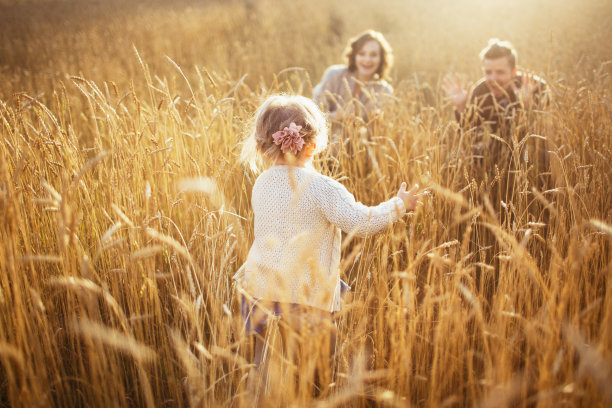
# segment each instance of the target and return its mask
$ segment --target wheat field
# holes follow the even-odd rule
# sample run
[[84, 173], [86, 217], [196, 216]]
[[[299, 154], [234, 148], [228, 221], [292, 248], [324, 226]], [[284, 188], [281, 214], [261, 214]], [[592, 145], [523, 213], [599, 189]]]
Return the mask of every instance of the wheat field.
[[[0, 3], [0, 407], [166, 407], [253, 406], [245, 385], [253, 354], [251, 339], [241, 330], [240, 301], [231, 277], [245, 260], [253, 237], [250, 191], [256, 177], [239, 162], [240, 145], [254, 111], [266, 96], [280, 92], [309, 95], [327, 66], [342, 62], [341, 53], [349, 38], [368, 27], [382, 31], [394, 49], [396, 64], [391, 73], [397, 97], [375, 124], [346, 123], [351, 155], [341, 154], [327, 173], [342, 181], [358, 200], [370, 206], [393, 196], [402, 180], [428, 187], [431, 192], [417, 211], [379, 236], [343, 242], [342, 276], [354, 289], [337, 320], [337, 375], [332, 383], [317, 384], [312, 366], [320, 346], [306, 336], [300, 340], [308, 353], [302, 363], [282, 362], [271, 374], [271, 390], [262, 401], [262, 406], [597, 407], [612, 406], [612, 197], [609, 191], [612, 180], [612, 5], [609, 1], [393, 0], [370, 1], [278, 0], [155, 0], [149, 1], [21, 0]], [[491, 36], [512, 41], [519, 53], [519, 63], [542, 75], [550, 85], [553, 100], [545, 111], [533, 113], [507, 143], [509, 166], [470, 156], [474, 133], [460, 131], [440, 90], [441, 77], [448, 71], [461, 72], [468, 81], [480, 77], [478, 53]], [[547, 150], [547, 164], [532, 152]], [[372, 137], [363, 138], [365, 124]]]

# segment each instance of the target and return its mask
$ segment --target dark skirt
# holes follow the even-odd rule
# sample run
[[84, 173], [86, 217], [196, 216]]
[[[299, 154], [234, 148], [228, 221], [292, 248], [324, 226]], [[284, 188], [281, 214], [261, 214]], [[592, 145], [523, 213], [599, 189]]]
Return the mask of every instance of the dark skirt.
[[[269, 316], [279, 317], [287, 313], [295, 316], [300, 315], [305, 316], [309, 314], [313, 315], [313, 319], [308, 319], [310, 324], [315, 323], [315, 320], [326, 313], [318, 310], [314, 313], [310, 313], [309, 310], [314, 310], [314, 308], [300, 304], [279, 302], [275, 301], [251, 300], [242, 295], [241, 298], [241, 316], [245, 323], [246, 333], [248, 335], [262, 332], [266, 327]], [[341, 288], [341, 297], [352, 289], [342, 280], [340, 280]], [[329, 318], [333, 318], [333, 313], [329, 312]], [[257, 307], [260, 303], [263, 307]]]

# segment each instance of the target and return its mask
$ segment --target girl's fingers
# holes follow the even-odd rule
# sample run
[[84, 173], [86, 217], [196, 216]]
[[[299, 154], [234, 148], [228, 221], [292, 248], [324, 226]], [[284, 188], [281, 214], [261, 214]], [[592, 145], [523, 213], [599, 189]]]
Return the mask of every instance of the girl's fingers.
[[[414, 195], [418, 189], [419, 188], [418, 184], [416, 184], [412, 186], [408, 192], [410, 194]], [[407, 183], [403, 183], [403, 185], [405, 184]]]
[[398, 191], [397, 196], [403, 199], [402, 196], [406, 194], [406, 189], [407, 185], [406, 182], [402, 182]]

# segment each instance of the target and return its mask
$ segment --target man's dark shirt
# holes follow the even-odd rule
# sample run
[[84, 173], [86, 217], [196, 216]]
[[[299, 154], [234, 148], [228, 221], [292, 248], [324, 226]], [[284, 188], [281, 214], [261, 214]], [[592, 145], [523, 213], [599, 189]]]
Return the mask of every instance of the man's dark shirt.
[[[474, 171], [478, 172], [477, 178], [483, 176], [491, 180], [496, 178], [498, 169], [506, 170], [515, 169], [519, 162], [523, 165], [529, 160], [530, 167], [539, 177], [548, 174], [548, 162], [545, 145], [540, 138], [530, 138], [527, 143], [521, 144], [518, 153], [521, 160], [512, 160], [513, 154], [517, 152], [514, 140], [515, 136], [520, 141], [530, 133], [537, 133], [541, 132], [535, 119], [537, 112], [546, 107], [548, 103], [548, 89], [546, 83], [541, 79], [534, 77], [536, 87], [531, 96], [530, 103], [526, 109], [512, 89], [500, 97], [494, 97], [483, 78], [474, 86], [470, 94], [466, 108], [460, 115], [456, 113], [456, 117], [464, 131], [473, 130], [469, 139]], [[522, 77], [519, 73], [513, 80], [517, 90], [522, 87]], [[513, 188], [504, 188], [503, 198], [512, 196]], [[514, 184], [509, 178], [509, 173], [502, 177], [506, 186]], [[542, 183], [548, 184], [547, 179], [543, 179]]]
[[[463, 113], [456, 112], [456, 117], [463, 129], [470, 129], [476, 127], [481, 128], [486, 125], [490, 132], [504, 138], [507, 136], [517, 115], [523, 109], [520, 102], [512, 89], [506, 89], [506, 93], [500, 97], [495, 97], [490, 90], [483, 78], [476, 83], [469, 97], [466, 107]], [[531, 98], [531, 106], [537, 109], [540, 106], [545, 103], [544, 97], [546, 85], [544, 81], [534, 76], [536, 88]], [[522, 85], [522, 76], [520, 73], [512, 79], [518, 90]]]

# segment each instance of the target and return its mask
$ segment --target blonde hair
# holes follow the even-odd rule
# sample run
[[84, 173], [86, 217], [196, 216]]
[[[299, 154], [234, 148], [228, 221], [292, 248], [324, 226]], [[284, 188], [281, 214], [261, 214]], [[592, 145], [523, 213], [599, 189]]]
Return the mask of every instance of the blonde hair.
[[380, 63], [376, 71], [377, 78], [388, 79], [387, 75], [393, 64], [393, 55], [392, 48], [381, 33], [373, 30], [366, 30], [366, 31], [351, 39], [349, 41], [344, 53], [349, 71], [355, 72], [357, 68], [356, 63], [356, 56], [366, 43], [373, 40], [379, 44], [380, 48]]
[[506, 57], [508, 61], [512, 70], [516, 67], [518, 60], [517, 52], [509, 41], [502, 41], [496, 38], [493, 38], [489, 40], [488, 44], [480, 53], [481, 62], [487, 59], [491, 60]]
[[299, 158], [305, 149], [303, 148], [295, 155], [291, 153], [283, 153], [280, 147], [274, 143], [273, 137], [274, 133], [287, 127], [292, 123], [302, 127], [300, 131], [304, 141], [304, 147], [312, 143], [316, 143], [315, 153], [323, 151], [327, 145], [328, 132], [325, 118], [322, 112], [311, 99], [297, 95], [274, 95], [267, 98], [257, 110], [252, 120], [250, 133], [243, 145], [241, 156], [241, 161], [247, 164], [254, 172], [258, 171], [259, 165], [269, 166], [283, 156], [292, 159]]

